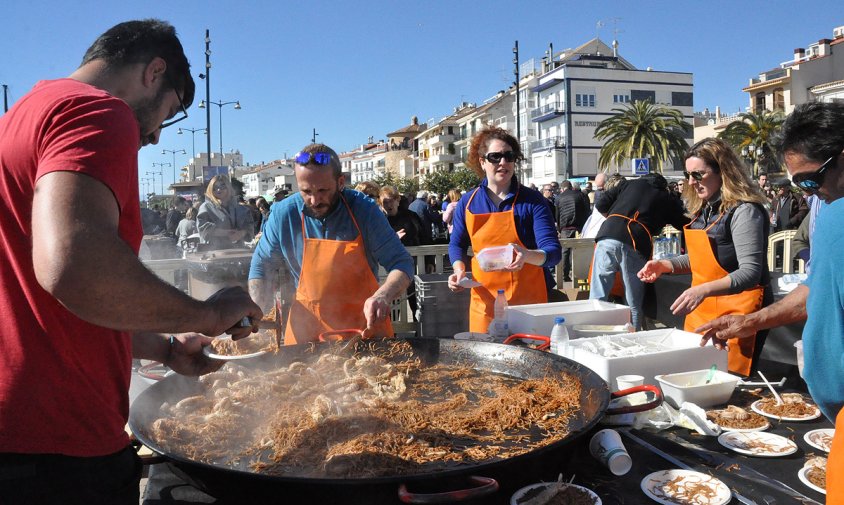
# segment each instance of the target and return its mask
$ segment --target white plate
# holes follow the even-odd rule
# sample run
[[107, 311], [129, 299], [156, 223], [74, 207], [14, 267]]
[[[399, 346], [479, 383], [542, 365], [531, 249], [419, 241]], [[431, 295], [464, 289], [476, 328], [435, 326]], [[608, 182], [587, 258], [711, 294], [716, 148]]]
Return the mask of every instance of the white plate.
[[[673, 469], [651, 473], [642, 480], [641, 489], [647, 496], [655, 501], [664, 505], [682, 505], [686, 504], [703, 505], [726, 505], [731, 499], [732, 495], [730, 489], [721, 481], [709, 475], [689, 470]], [[660, 488], [664, 485], [678, 477], [684, 482], [693, 483], [706, 483], [708, 487], [715, 491], [715, 495], [709, 501], [693, 501], [679, 497], [669, 496]]]
[[[534, 489], [547, 487], [551, 483], [536, 483], [524, 487], [516, 491], [512, 496], [510, 501], [510, 505], [520, 505], [518, 501], [530, 491]], [[602, 505], [602, 502], [599, 496], [589, 489], [578, 485], [573, 484], [563, 483], [563, 487], [574, 487], [586, 492], [591, 496], [595, 503], [595, 505]]]
[[[807, 444], [815, 448], [825, 452], [830, 452], [832, 436], [833, 438], [835, 431], [834, 429], [816, 429], [808, 432], [804, 435], [804, 439]], [[827, 436], [829, 437], [829, 443], [823, 443], [823, 438]]]
[[809, 467], [805, 466], [798, 472], [798, 476], [801, 482], [810, 488], [816, 491], [821, 493], [826, 494], [826, 490], [815, 485], [808, 479], [807, 474]]
[[[248, 354], [238, 355], [221, 355], [214, 353], [214, 348], [210, 345], [203, 347], [203, 353], [208, 357], [212, 359], [226, 361], [242, 360], [256, 357], [268, 353], [264, 350]], [[216, 338], [222, 340], [226, 339], [230, 340], [231, 336], [222, 336]]]
[[785, 421], [805, 421], [817, 419], [821, 415], [821, 411], [814, 405], [814, 414], [806, 417], [793, 418], [791, 417], [782, 417], [771, 414], [764, 411], [758, 407], [758, 403], [763, 400], [758, 400], [751, 405], [751, 409], [759, 414], [769, 418]]
[[[779, 457], [788, 455], [797, 451], [797, 445], [792, 441], [787, 438], [775, 434], [763, 432], [749, 432], [745, 433], [733, 432], [721, 433], [718, 438], [718, 442], [725, 447], [739, 453], [752, 456], [763, 457]], [[758, 448], [750, 447], [749, 444], [757, 442], [770, 446], [770, 449], [766, 448]]]

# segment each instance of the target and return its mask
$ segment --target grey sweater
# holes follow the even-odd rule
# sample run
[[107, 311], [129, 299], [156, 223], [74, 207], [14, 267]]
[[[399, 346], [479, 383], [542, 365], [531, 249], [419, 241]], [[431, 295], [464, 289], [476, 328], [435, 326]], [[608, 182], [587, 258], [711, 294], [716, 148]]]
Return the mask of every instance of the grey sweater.
[[[742, 203], [736, 209], [733, 215], [730, 229], [739, 265], [738, 269], [728, 274], [731, 280], [730, 294], [737, 293], [759, 285], [762, 277], [763, 268], [767, 268], [767, 260], [766, 256], [767, 242], [764, 232], [764, 223], [767, 217], [757, 206], [749, 203]], [[675, 273], [689, 273], [691, 269], [688, 255], [682, 255], [670, 259]], [[720, 198], [711, 203], [717, 206], [720, 202]]]

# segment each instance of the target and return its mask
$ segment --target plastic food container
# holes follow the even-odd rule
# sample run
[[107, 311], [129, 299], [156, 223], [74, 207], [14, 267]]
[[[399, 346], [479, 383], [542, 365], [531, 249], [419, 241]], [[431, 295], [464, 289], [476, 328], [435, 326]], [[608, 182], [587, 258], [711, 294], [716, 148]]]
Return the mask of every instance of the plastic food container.
[[573, 334], [573, 338], [585, 338], [596, 337], [606, 335], [611, 335], [631, 333], [635, 331], [632, 325], [628, 323], [629, 324], [613, 325], [591, 324], [580, 324], [572, 326]]
[[663, 329], [624, 334], [570, 340], [571, 358], [596, 372], [614, 389], [615, 378], [622, 375], [643, 375], [645, 384], [655, 384], [655, 377], [659, 374], [671, 374], [703, 369], [708, 373], [710, 365], [715, 364], [717, 370], [727, 370], [727, 353], [717, 349], [713, 346], [699, 347], [700, 335], [676, 329], [667, 328]]
[[512, 263], [514, 255], [514, 249], [512, 245], [507, 245], [503, 246], [496, 246], [484, 248], [475, 255], [482, 270], [487, 271], [493, 271], [502, 270]]
[[690, 402], [704, 408], [723, 404], [728, 402], [740, 378], [720, 370], [715, 371], [710, 382], [706, 385], [706, 380], [709, 375], [710, 369], [662, 375], [656, 375], [655, 378], [660, 384], [665, 400], [674, 407], [678, 408], [685, 402]]

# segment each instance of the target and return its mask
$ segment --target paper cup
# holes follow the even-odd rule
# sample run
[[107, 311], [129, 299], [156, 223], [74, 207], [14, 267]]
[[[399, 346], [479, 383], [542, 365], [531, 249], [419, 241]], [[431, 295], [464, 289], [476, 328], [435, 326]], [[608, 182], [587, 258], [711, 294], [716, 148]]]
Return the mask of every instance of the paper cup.
[[802, 379], [803, 375], [804, 361], [803, 352], [803, 344], [802, 340], [799, 340], [794, 343], [794, 347], [796, 348], [796, 352], [797, 362], [799, 374]]
[[619, 476], [626, 474], [632, 468], [632, 461], [623, 444], [620, 435], [615, 430], [609, 429], [603, 429], [595, 434], [590, 441], [589, 445], [590, 453], [610, 470], [614, 475]]
[[618, 390], [623, 390], [628, 389], [632, 387], [639, 386], [643, 385], [644, 377], [639, 375], [624, 375], [616, 377], [616, 381]]

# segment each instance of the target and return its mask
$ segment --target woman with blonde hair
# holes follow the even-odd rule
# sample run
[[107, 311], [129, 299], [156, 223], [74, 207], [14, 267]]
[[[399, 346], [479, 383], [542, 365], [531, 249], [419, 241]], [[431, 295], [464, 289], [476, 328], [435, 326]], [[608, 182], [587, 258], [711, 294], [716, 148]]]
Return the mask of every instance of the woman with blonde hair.
[[448, 193], [448, 203], [444, 211], [443, 216], [443, 221], [446, 223], [448, 230], [450, 236], [453, 232], [453, 223], [452, 225], [454, 211], [461, 197], [461, 192], [456, 189], [451, 189]]
[[380, 189], [379, 185], [372, 181], [362, 181], [355, 186], [354, 189], [368, 196], [377, 202], [379, 198]]
[[[720, 139], [708, 138], [693, 145], [686, 154], [684, 176], [688, 180], [682, 195], [693, 221], [683, 229], [688, 253], [674, 258], [649, 261], [637, 275], [645, 282], [652, 282], [665, 273], [692, 273], [692, 284], [670, 306], [674, 314], [686, 314], [684, 329], [691, 332], [705, 323], [726, 314], [749, 314], [772, 302], [773, 298], [766, 258], [767, 241], [770, 223], [765, 208], [766, 199], [757, 184], [753, 182], [730, 145]], [[729, 344], [729, 371], [745, 376], [750, 375], [758, 360], [767, 332], [759, 332], [755, 339], [730, 339]]]
[[207, 200], [200, 206], [197, 216], [197, 226], [200, 236], [200, 248], [204, 250], [213, 250], [245, 247], [245, 242], [251, 241], [254, 235], [254, 226], [251, 214], [246, 207], [238, 204], [234, 190], [228, 177], [220, 174], [212, 178], [207, 187], [205, 195]]

